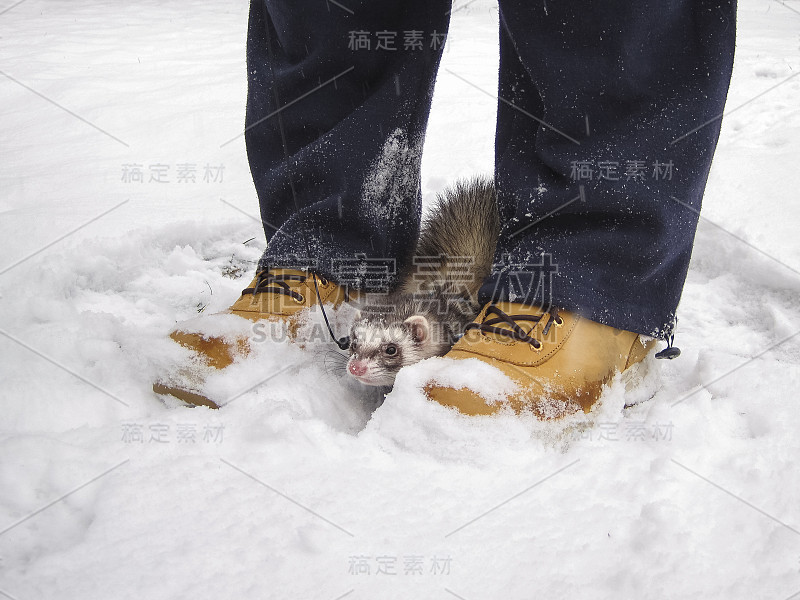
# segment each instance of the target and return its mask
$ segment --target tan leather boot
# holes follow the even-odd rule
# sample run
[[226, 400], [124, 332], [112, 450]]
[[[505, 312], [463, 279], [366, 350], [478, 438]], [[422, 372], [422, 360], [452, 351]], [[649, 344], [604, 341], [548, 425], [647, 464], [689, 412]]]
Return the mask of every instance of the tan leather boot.
[[617, 329], [591, 321], [569, 312], [547, 311], [521, 304], [505, 302], [486, 306], [445, 358], [460, 360], [474, 358], [496, 367], [516, 384], [513, 392], [502, 402], [491, 402], [471, 389], [442, 386], [432, 383], [424, 388], [429, 398], [444, 405], [454, 407], [468, 415], [491, 414], [508, 406], [518, 412], [529, 410], [540, 418], [555, 418], [581, 410], [588, 412], [600, 396], [603, 388], [615, 375], [642, 361], [655, 345], [655, 340], [646, 339], [634, 333]]
[[[302, 315], [321, 300], [323, 304], [331, 304], [336, 307], [349, 298], [345, 289], [322, 277], [306, 271], [287, 269], [273, 269], [258, 273], [248, 288], [243, 291], [241, 297], [227, 310], [214, 315], [202, 316], [183, 323], [168, 335], [171, 339], [193, 352], [193, 362], [153, 383], [155, 393], [172, 395], [191, 404], [202, 405], [218, 408], [218, 403], [204, 395], [203, 387], [208, 374], [225, 369], [231, 365], [237, 357], [245, 357], [251, 352], [247, 333], [249, 326], [246, 321], [238, 321], [237, 317], [252, 322], [264, 320], [281, 325], [290, 340], [294, 340]], [[231, 335], [230, 330], [239, 332]]]

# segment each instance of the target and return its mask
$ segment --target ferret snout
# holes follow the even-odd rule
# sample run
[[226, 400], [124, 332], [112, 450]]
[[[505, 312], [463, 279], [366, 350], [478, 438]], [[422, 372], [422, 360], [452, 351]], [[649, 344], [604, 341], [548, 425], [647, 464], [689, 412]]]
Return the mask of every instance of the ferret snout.
[[364, 376], [367, 372], [368, 368], [366, 361], [361, 360], [351, 359], [348, 364], [348, 369], [351, 374], [356, 377], [360, 377]]

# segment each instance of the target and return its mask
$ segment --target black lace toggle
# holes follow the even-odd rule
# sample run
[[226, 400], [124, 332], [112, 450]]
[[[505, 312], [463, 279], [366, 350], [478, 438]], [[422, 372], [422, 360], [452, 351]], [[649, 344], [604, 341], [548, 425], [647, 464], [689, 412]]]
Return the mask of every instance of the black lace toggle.
[[655, 358], [660, 359], [672, 359], [676, 358], [681, 355], [681, 350], [677, 347], [673, 345], [674, 339], [674, 335], [669, 335], [666, 340], [668, 345], [665, 349], [655, 354]]

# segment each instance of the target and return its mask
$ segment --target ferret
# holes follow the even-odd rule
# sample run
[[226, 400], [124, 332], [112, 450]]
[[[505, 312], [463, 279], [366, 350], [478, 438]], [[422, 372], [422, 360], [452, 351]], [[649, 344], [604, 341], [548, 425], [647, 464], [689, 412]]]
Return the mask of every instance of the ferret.
[[399, 369], [427, 358], [444, 355], [463, 332], [465, 326], [474, 320], [481, 308], [477, 299], [478, 291], [486, 277], [490, 274], [500, 228], [494, 182], [484, 177], [459, 182], [437, 197], [437, 205], [425, 219], [410, 268], [401, 276], [401, 283], [397, 291], [387, 294], [366, 294], [350, 333], [350, 355], [347, 365], [347, 372], [363, 384], [374, 386], [392, 386]]

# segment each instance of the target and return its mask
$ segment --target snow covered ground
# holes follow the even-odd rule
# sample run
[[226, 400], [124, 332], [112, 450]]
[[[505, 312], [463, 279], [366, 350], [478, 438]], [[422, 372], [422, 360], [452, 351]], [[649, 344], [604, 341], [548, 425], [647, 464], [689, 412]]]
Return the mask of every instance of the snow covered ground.
[[[14, 600], [165, 598], [393, 598], [800, 599], [800, 437], [797, 432], [800, 349], [800, 211], [794, 173], [800, 142], [800, 0], [741, 1], [737, 58], [726, 116], [679, 316], [680, 359], [653, 367], [636, 393], [614, 384], [594, 413], [553, 425], [518, 417], [466, 418], [424, 401], [416, 386], [428, 365], [406, 370], [382, 406], [326, 365], [330, 345], [305, 350], [265, 343], [244, 375], [267, 381], [218, 411], [164, 404], [149, 388], [158, 366], [175, 351], [164, 337], [175, 322], [228, 307], [244, 286], [264, 245], [243, 145], [245, 3], [12, 0], [0, 6], [0, 70], [2, 162], [0, 169], [0, 294], [0, 596]], [[492, 170], [496, 8], [481, 2], [455, 12], [426, 146], [423, 183], [427, 198], [459, 176]]]

